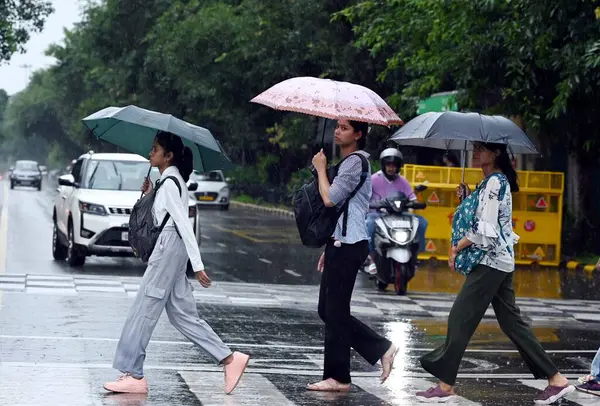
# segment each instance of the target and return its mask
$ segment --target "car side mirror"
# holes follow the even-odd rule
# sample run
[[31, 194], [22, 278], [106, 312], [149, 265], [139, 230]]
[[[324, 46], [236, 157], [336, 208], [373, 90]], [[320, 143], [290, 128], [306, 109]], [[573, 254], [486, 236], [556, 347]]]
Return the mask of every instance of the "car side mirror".
[[190, 191], [195, 191], [197, 190], [199, 185], [198, 184], [197, 182], [191, 181], [188, 187], [189, 192]]
[[10, 167], [9, 170], [10, 174], [11, 173], [14, 171], [14, 167]]
[[77, 185], [74, 178], [72, 174], [66, 174], [68, 175], [63, 175], [59, 177], [58, 182], [58, 184], [62, 186], [77, 187]]

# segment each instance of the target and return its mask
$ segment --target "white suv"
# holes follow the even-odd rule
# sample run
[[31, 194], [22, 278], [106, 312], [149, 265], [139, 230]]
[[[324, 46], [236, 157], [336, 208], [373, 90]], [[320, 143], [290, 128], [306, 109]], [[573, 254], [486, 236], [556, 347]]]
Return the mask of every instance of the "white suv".
[[[129, 216], [135, 203], [141, 196], [140, 188], [149, 168], [149, 161], [139, 155], [118, 153], [95, 153], [91, 152], [81, 156], [72, 167], [71, 173], [60, 177], [58, 191], [53, 212], [54, 228], [52, 245], [53, 255], [56, 260], [66, 260], [70, 266], [82, 266], [87, 256], [133, 256], [133, 252], [128, 242], [128, 228]], [[189, 218], [195, 232], [198, 243], [200, 245], [200, 231], [195, 201], [189, 200]], [[159, 177], [159, 171], [153, 167], [150, 176], [154, 184]]]

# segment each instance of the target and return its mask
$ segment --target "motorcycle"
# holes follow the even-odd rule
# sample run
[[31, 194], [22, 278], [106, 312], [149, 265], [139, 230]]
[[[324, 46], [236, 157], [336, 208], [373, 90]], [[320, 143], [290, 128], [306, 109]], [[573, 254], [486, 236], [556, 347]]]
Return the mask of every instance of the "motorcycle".
[[[369, 207], [383, 213], [375, 222], [374, 243], [376, 251], [374, 260], [377, 270], [375, 276], [377, 287], [380, 291], [384, 291], [390, 283], [394, 283], [396, 295], [406, 295], [409, 281], [414, 277], [417, 263], [417, 257], [419, 250], [419, 241], [417, 235], [419, 219], [407, 210], [421, 210], [426, 208], [426, 204], [416, 201], [409, 201], [405, 193], [399, 193], [385, 199], [371, 203]], [[418, 192], [426, 190], [427, 186], [421, 185], [414, 189]]]

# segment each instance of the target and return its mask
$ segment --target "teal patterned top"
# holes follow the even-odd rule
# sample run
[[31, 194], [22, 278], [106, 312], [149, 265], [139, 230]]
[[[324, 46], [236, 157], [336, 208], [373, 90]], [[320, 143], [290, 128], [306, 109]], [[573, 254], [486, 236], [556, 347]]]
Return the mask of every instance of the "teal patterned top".
[[457, 271], [466, 275], [480, 263], [504, 272], [513, 272], [515, 267], [514, 245], [518, 242], [519, 237], [513, 232], [512, 213], [512, 198], [509, 182], [505, 175], [497, 172], [488, 177], [477, 187], [475, 191], [460, 204], [455, 213], [452, 230], [452, 244], [457, 244], [464, 236], [474, 244], [463, 250], [457, 255], [455, 263]]

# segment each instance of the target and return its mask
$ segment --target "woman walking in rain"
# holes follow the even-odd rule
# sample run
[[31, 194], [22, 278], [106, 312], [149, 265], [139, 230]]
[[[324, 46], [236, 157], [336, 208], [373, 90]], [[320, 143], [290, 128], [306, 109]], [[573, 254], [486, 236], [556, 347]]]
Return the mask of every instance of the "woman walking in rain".
[[350, 391], [350, 349], [353, 348], [372, 365], [381, 360], [383, 371], [381, 377], [382, 383], [389, 377], [397, 350], [392, 343], [352, 316], [350, 312], [350, 302], [358, 270], [368, 256], [368, 237], [365, 220], [371, 193], [371, 183], [370, 170], [363, 184], [352, 198], [351, 193], [359, 186], [363, 169], [361, 154], [365, 160], [369, 155], [361, 150], [365, 147], [368, 128], [366, 123], [344, 120], [339, 120], [335, 133], [335, 142], [341, 149], [342, 158], [347, 158], [341, 163], [337, 175], [331, 184], [328, 178], [326, 157], [322, 150], [313, 157], [313, 164], [318, 173], [319, 191], [326, 207], [342, 206], [349, 198], [347, 230], [343, 232], [343, 215], [341, 216], [334, 233], [318, 263], [318, 270], [322, 273], [318, 309], [319, 315], [325, 323], [325, 343], [323, 380], [317, 383], [309, 384], [306, 389], [313, 391], [340, 392]]
[[[117, 381], [104, 383], [105, 390], [123, 393], [148, 393], [148, 384], [144, 376], [143, 366], [146, 354], [146, 349], [161, 313], [165, 309], [172, 325], [188, 339], [208, 353], [215, 362], [224, 366], [225, 380], [225, 391], [228, 395], [235, 389], [248, 364], [249, 356], [238, 352], [232, 352], [206, 322], [199, 317], [191, 286], [186, 276], [186, 265], [189, 258], [198, 280], [204, 289], [210, 287], [211, 281], [205, 271], [193, 230], [188, 219], [188, 194], [186, 183], [193, 169], [193, 156], [190, 148], [185, 147], [180, 137], [167, 132], [159, 132], [155, 138], [149, 159], [152, 166], [158, 168], [161, 175], [152, 211], [155, 225], [160, 225], [168, 212], [170, 217], [160, 235], [150, 258], [133, 305], [130, 310], [123, 328], [112, 366], [124, 374]], [[145, 195], [152, 191], [152, 184], [147, 178], [142, 188]], [[178, 180], [181, 191], [173, 179], [168, 177], [173, 177]]]
[[[446, 402], [456, 395], [453, 389], [461, 360], [471, 338], [491, 302], [501, 329], [515, 345], [530, 370], [537, 379], [544, 378], [548, 380], [548, 386], [535, 400], [535, 404], [551, 404], [575, 390], [559, 372], [546, 353], [528, 325], [524, 322], [519, 309], [516, 305], [513, 278], [515, 267], [514, 247], [519, 237], [513, 232], [512, 219], [512, 192], [518, 192], [517, 176], [504, 144], [474, 143], [473, 162], [482, 168], [485, 178], [473, 195], [465, 199], [457, 209], [453, 226], [453, 242], [449, 262], [450, 267], [467, 274], [466, 280], [455, 300], [449, 315], [447, 337], [444, 345], [423, 356], [420, 361], [424, 369], [440, 380], [440, 384], [416, 395], [420, 401]], [[468, 219], [472, 227], [465, 229], [460, 219]], [[459, 196], [462, 197], [463, 184], [459, 189]]]

